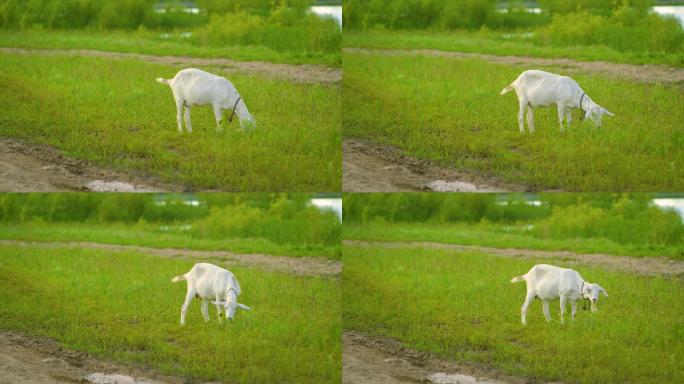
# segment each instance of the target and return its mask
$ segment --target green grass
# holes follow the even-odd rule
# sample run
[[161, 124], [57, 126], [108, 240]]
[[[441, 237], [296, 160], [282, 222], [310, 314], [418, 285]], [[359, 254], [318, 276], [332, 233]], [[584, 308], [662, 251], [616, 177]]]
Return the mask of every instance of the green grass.
[[[583, 266], [574, 266], [587, 280], [601, 284], [611, 296], [599, 300], [597, 313], [580, 310], [574, 322], [559, 324], [558, 301], [551, 305], [552, 323], [545, 323], [539, 301], [534, 302], [528, 312], [528, 327], [521, 326], [519, 310], [525, 295], [525, 284], [509, 284], [510, 279], [527, 271], [536, 261], [500, 258], [480, 253], [452, 253], [445, 251], [345, 247], [343, 251], [344, 271], [343, 328], [397, 339], [410, 348], [430, 352], [442, 358], [498, 370], [508, 375], [524, 377], [532, 382], [560, 381], [570, 383], [676, 383], [684, 381], [684, 329], [681, 322], [684, 311], [684, 287], [681, 280], [656, 277], [642, 277]], [[554, 262], [562, 267], [566, 263]]]
[[499, 55], [525, 56], [549, 58], [567, 58], [582, 61], [603, 61], [636, 64], [662, 64], [680, 67], [684, 67], [684, 53], [662, 54], [630, 52], [619, 51], [605, 46], [577, 46], [573, 47], [545, 46], [536, 45], [518, 33], [483, 31], [476, 32], [462, 31], [445, 32], [417, 30], [403, 31], [390, 31], [377, 30], [360, 32], [345, 31], [343, 35], [343, 47], [352, 47], [392, 49], [430, 49]]
[[616, 255], [641, 257], [664, 256], [675, 259], [684, 260], [684, 246], [653, 246], [633, 244], [621, 244], [602, 237], [557, 239], [549, 238], [539, 238], [525, 230], [525, 225], [521, 224], [502, 225], [492, 224], [480, 224], [476, 225], [461, 223], [450, 224], [373, 222], [362, 224], [345, 224], [343, 230], [343, 238], [349, 240], [409, 242], [420, 242], [424, 241], [451, 244], [482, 246], [500, 248], [517, 248], [556, 251], [569, 251], [581, 253], [604, 253]]
[[230, 125], [225, 117], [223, 134], [217, 132], [211, 107], [192, 108], [193, 134], [179, 133], [176, 122], [176, 107], [169, 87], [155, 82], [154, 77], [172, 77], [181, 67], [147, 63], [138, 61], [56, 55], [50, 57], [1, 54], [0, 91], [6, 95], [4, 112], [0, 118], [0, 135], [23, 138], [31, 141], [53, 145], [69, 156], [86, 159], [116, 169], [154, 176], [165, 182], [181, 185], [190, 190], [218, 189], [228, 191], [339, 191], [341, 178], [340, 111], [341, 89], [335, 86], [308, 85], [238, 73], [228, 74], [217, 68], [206, 69], [226, 76], [235, 84], [258, 122], [254, 132], [241, 132], [236, 118]]
[[181, 38], [178, 32], [165, 32], [143, 31], [134, 32], [114, 31], [81, 31], [43, 30], [34, 30], [10, 31], [0, 31], [0, 46], [9, 47], [54, 49], [86, 49], [115, 52], [122, 52], [155, 55], [185, 56], [205, 58], [228, 58], [241, 61], [264, 61], [277, 63], [298, 64], [318, 64], [341, 67], [340, 53], [328, 54], [312, 52], [281, 52], [262, 46], [219, 46], [197, 45], [186, 39]]
[[197, 250], [217, 250], [241, 253], [260, 253], [296, 257], [324, 257], [332, 259], [340, 259], [340, 248], [318, 244], [278, 244], [263, 238], [237, 238], [213, 239], [196, 237], [179, 229], [182, 224], [164, 224], [144, 223], [132, 225], [114, 223], [110, 224], [78, 223], [51, 223], [30, 222], [18, 224], [0, 224], [0, 239], [11, 240], [42, 241], [80, 241], [121, 245], [132, 245], [156, 248], [177, 248]]
[[315, 277], [298, 277], [254, 269], [232, 268], [244, 289], [239, 301], [252, 307], [251, 312], [239, 311], [231, 323], [218, 324], [214, 307], [210, 312], [213, 322], [205, 323], [200, 315], [199, 301], [193, 301], [188, 312], [186, 327], [179, 326], [179, 309], [185, 294], [185, 284], [172, 284], [169, 279], [190, 269], [193, 263], [189, 261], [168, 260], [131, 252], [116, 253], [103, 251], [68, 248], [47, 249], [3, 247], [0, 251], [0, 302], [0, 327], [56, 339], [66, 348], [87, 352], [104, 359], [149, 367], [166, 374], [184, 377], [191, 382], [213, 381], [255, 383], [271, 382], [302, 383], [339, 382], [341, 366], [340, 335], [340, 299], [339, 282]]
[[[575, 111], [573, 125], [561, 135], [555, 108], [536, 109], [535, 118], [536, 133], [519, 134], [517, 121], [518, 103], [515, 94], [499, 95], [500, 91], [527, 68], [489, 63], [482, 60], [403, 56], [392, 57], [345, 54], [345, 75], [343, 81], [343, 136], [367, 139], [376, 142], [397, 146], [412, 156], [429, 159], [456, 169], [500, 178], [508, 182], [524, 185], [531, 190], [604, 191], [674, 191], [684, 189], [684, 114], [684, 95], [679, 88], [659, 85], [632, 83], [596, 75], [576, 74], [571, 75], [595, 101], [616, 114], [613, 118], [605, 117], [603, 126], [597, 129], [590, 121], [579, 122], [579, 114]], [[552, 71], [564, 73], [563, 68], [545, 68]]]

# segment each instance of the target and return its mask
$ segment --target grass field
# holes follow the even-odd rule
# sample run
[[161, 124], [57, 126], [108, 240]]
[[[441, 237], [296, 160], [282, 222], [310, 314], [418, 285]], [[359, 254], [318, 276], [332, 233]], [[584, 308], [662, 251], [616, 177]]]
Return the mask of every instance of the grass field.
[[535, 237], [524, 224], [491, 224], [483, 223], [475, 225], [463, 223], [442, 224], [418, 223], [396, 223], [377, 222], [361, 224], [344, 224], [344, 239], [355, 240], [380, 241], [413, 241], [418, 242], [425, 241], [452, 244], [483, 246], [499, 248], [519, 248], [554, 251], [559, 250], [583, 253], [604, 253], [616, 255], [641, 257], [658, 256], [665, 256], [675, 259], [684, 260], [684, 249], [682, 245], [678, 246], [630, 244], [621, 244], [602, 237], [584, 238], [580, 237], [561, 239]]
[[157, 55], [186, 56], [208, 58], [229, 58], [242, 61], [264, 61], [277, 63], [300, 64], [318, 64], [341, 67], [340, 53], [330, 54], [311, 52], [281, 52], [262, 46], [223, 46], [197, 45], [181, 37], [179, 32], [168, 33], [156, 31], [140, 31], [136, 32], [114, 31], [68, 31], [60, 30], [48, 31], [37, 29], [38, 30], [6, 31], [0, 31], [0, 46], [7, 47], [65, 49], [87, 49], [116, 52], [124, 52]]
[[252, 307], [251, 312], [239, 311], [231, 323], [218, 324], [215, 310], [210, 311], [213, 322], [205, 323], [200, 314], [199, 301], [195, 300], [189, 308], [186, 327], [179, 326], [179, 309], [185, 294], [185, 284], [172, 284], [169, 279], [190, 269], [193, 263], [189, 261], [169, 260], [132, 252], [112, 252], [71, 248], [0, 248], [0, 299], [3, 305], [0, 311], [0, 327], [53, 338], [69, 349], [84, 351], [105, 359], [148, 367], [166, 374], [180, 376], [192, 381], [315, 383], [340, 381], [341, 358], [340, 345], [340, 294], [338, 281], [314, 277], [297, 277], [254, 269], [232, 268], [244, 290], [239, 301]]
[[193, 108], [192, 116], [194, 132], [179, 134], [176, 123], [176, 109], [170, 89], [154, 81], [155, 77], [171, 78], [182, 67], [147, 63], [138, 61], [56, 55], [48, 57], [1, 54], [0, 90], [6, 95], [4, 112], [0, 118], [0, 135], [53, 145], [69, 156], [90, 160], [96, 164], [156, 177], [165, 182], [181, 185], [190, 190], [218, 189], [228, 191], [331, 191], [340, 189], [341, 156], [339, 131], [341, 91], [337, 86], [308, 85], [244, 74], [226, 74], [219, 68], [204, 68], [228, 76], [240, 92], [257, 121], [257, 130], [248, 133], [241, 131], [236, 120], [229, 126], [225, 118], [223, 134], [216, 132], [212, 110], [208, 107]]
[[586, 280], [601, 284], [611, 296], [598, 301], [599, 312], [580, 311], [575, 321], [560, 325], [558, 302], [551, 304], [552, 323], [545, 323], [540, 302], [535, 301], [528, 312], [528, 326], [520, 325], [520, 309], [525, 293], [525, 284], [509, 284], [510, 279], [527, 271], [536, 261], [501, 258], [480, 253], [456, 253], [440, 250], [361, 248], [345, 246], [343, 250], [343, 284], [344, 288], [343, 327], [348, 330], [359, 330], [370, 334], [395, 338], [410, 348], [430, 352], [442, 358], [498, 370], [509, 375], [523, 377], [533, 382], [559, 381], [577, 383], [675, 383], [684, 381], [684, 330], [681, 319], [684, 308], [684, 287], [681, 280], [656, 277], [642, 277], [574, 264]]
[[[375, 142], [397, 146], [412, 156], [433, 160], [440, 164], [480, 175], [499, 177], [505, 181], [524, 185], [531, 190], [602, 191], [675, 191], [684, 189], [684, 108], [684, 94], [676, 87], [632, 83], [596, 75], [576, 74], [571, 75], [595, 101], [616, 114], [614, 118], [605, 118], [603, 126], [598, 129], [589, 121], [580, 122], [576, 110], [573, 125], [563, 134], [559, 133], [556, 108], [537, 109], [535, 116], [536, 133], [519, 134], [517, 120], [518, 102], [514, 94], [499, 96], [500, 91], [527, 68], [489, 63], [481, 60], [405, 56], [391, 57], [351, 54], [344, 54], [345, 72], [343, 83], [343, 136], [367, 139]], [[556, 72], [565, 72], [560, 68], [549, 68]]]
[[566, 58], [584, 61], [604, 61], [621, 63], [644, 64], [663, 64], [680, 67], [684, 67], [684, 53], [664, 53], [630, 52], [620, 51], [604, 46], [584, 46], [580, 45], [572, 47], [548, 46], [536, 45], [524, 38], [524, 34], [499, 31], [483, 31], [473, 32], [461, 30], [445, 32], [418, 30], [402, 31], [398, 30], [390, 31], [376, 30], [360, 32], [345, 31], [343, 35], [343, 47], [354, 47], [394, 49], [438, 49], [436, 50], [505, 55], [556, 58]]
[[279, 244], [263, 238], [229, 238], [227, 235], [225, 239], [199, 238], [181, 229], [182, 225], [169, 225], [149, 223], [141, 223], [134, 225], [115, 223], [108, 224], [80, 223], [43, 223], [38, 221], [19, 224], [0, 224], [0, 239], [9, 240], [50, 241], [80, 241], [121, 245], [133, 245], [157, 248], [177, 248], [197, 250], [225, 250], [238, 253], [260, 253], [296, 257], [324, 257], [337, 260], [341, 258], [339, 246], [327, 246], [320, 244]]

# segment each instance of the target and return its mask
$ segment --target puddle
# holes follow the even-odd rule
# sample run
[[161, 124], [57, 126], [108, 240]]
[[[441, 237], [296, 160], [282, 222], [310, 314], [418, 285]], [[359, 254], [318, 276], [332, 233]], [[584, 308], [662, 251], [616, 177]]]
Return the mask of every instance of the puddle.
[[156, 192], [157, 190], [149, 187], [139, 186], [135, 186], [129, 183], [117, 181], [112, 181], [94, 180], [85, 183], [86, 189], [93, 192]]
[[158, 382], [152, 381], [145, 379], [139, 378], [137, 379], [133, 377], [125, 375], [119, 374], [91, 373], [93, 374], [86, 375], [85, 378], [89, 383], [96, 384], [159, 384]]
[[484, 378], [477, 378], [473, 376], [461, 374], [434, 373], [428, 376], [427, 379], [430, 383], [439, 384], [503, 384], [503, 382]]
[[466, 182], [460, 181], [455, 181], [435, 180], [426, 184], [427, 188], [435, 192], [488, 192], [499, 191], [495, 189], [487, 187], [479, 187], [474, 184]]

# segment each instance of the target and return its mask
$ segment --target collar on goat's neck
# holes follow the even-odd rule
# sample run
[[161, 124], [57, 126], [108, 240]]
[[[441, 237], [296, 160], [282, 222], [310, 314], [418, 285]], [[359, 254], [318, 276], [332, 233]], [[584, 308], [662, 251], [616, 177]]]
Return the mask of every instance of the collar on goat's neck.
[[232, 122], [232, 120], [235, 114], [237, 106], [241, 99], [241, 95], [240, 97], [239, 95], [232, 109], [232, 112], [229, 118], [229, 122]]
[[583, 108], [582, 107], [582, 103], [583, 99], [586, 95], [585, 91], [584, 93], [583, 91], [582, 94], [580, 98], [579, 106], [582, 112], [581, 115], [580, 120], [584, 120], [585, 112]]

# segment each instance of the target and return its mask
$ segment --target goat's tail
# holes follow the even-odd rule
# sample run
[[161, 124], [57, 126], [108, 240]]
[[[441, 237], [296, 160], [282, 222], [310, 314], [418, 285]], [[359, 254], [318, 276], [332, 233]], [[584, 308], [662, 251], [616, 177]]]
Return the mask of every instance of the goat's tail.
[[500, 95], [503, 95], [515, 89], [513, 83], [503, 89], [500, 93]]
[[180, 281], [187, 280], [187, 279], [185, 275], [178, 275], [172, 279], [172, 282], [175, 283]]
[[523, 276], [518, 276], [513, 278], [510, 282], [512, 283], [523, 282], [521, 281], [526, 281], [525, 279], [525, 275], [521, 275]]
[[167, 86], [170, 82], [170, 80], [162, 78], [156, 78], [155, 80], [160, 83], [165, 84], [167, 84]]

